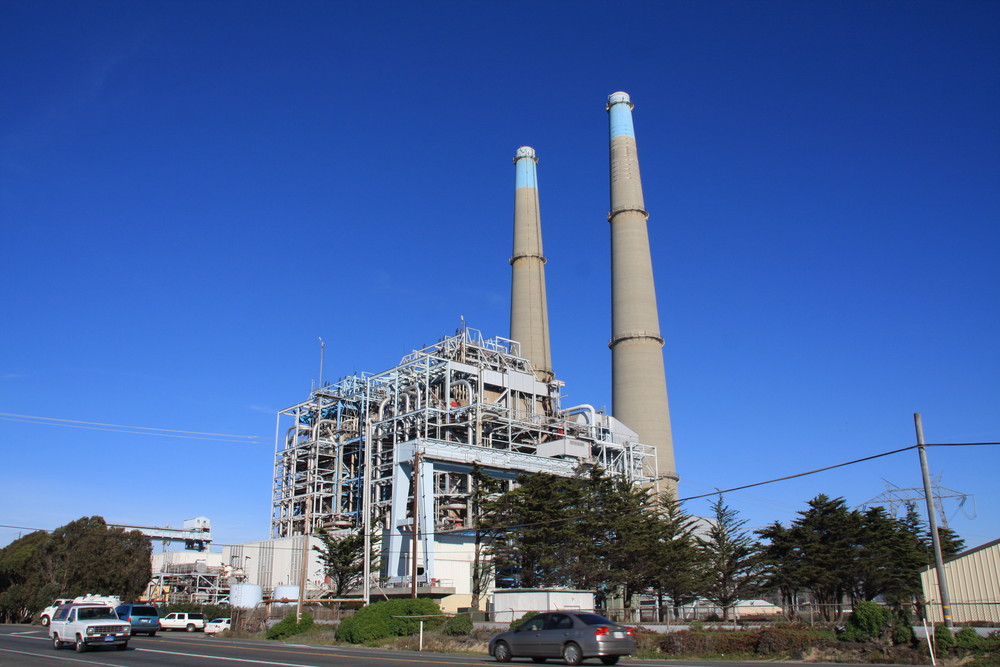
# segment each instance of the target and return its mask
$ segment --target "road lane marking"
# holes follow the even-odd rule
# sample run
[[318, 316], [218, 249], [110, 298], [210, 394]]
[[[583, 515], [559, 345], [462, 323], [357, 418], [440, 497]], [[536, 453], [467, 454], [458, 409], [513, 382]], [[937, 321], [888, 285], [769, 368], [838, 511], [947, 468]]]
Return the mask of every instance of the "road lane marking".
[[0, 652], [5, 653], [11, 653], [34, 657], [35, 658], [44, 658], [66, 662], [77, 662], [90, 665], [98, 665], [104, 667], [121, 667], [120, 664], [97, 662], [61, 656], [38, 653], [32, 653], [0, 648]]

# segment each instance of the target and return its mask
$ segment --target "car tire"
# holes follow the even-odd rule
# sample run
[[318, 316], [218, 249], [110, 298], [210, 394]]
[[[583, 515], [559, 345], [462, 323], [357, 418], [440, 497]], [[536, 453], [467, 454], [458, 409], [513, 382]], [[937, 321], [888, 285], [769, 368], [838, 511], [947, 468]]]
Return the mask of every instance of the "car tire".
[[127, 642], [124, 643], [116, 645], [116, 649], [120, 651], [122, 651], [127, 650], [128, 646]]
[[494, 656], [497, 662], [510, 662], [512, 655], [509, 645], [503, 641], [499, 641], [494, 648]]
[[603, 656], [599, 658], [604, 665], [614, 665], [618, 663], [620, 656]]
[[56, 633], [52, 638], [53, 649], [57, 650], [61, 650], [63, 647], [63, 642], [59, 638]]
[[576, 643], [570, 642], [563, 647], [562, 655], [564, 662], [568, 665], [578, 665], [582, 662], [583, 658], [582, 652], [579, 646]]
[[43, 615], [40, 619], [40, 624], [44, 627], [45, 627], [49, 626], [50, 620], [48, 616]]
[[194, 624], [188, 624], [186, 627], [186, 631], [189, 632], [194, 632], [196, 628], [195, 628]]
[[77, 634], [76, 636], [75, 651], [79, 653], [87, 652], [87, 647], [81, 635]]
[[155, 631], [154, 632], [150, 632], [146, 634], [150, 637], [155, 637], [156, 633]]

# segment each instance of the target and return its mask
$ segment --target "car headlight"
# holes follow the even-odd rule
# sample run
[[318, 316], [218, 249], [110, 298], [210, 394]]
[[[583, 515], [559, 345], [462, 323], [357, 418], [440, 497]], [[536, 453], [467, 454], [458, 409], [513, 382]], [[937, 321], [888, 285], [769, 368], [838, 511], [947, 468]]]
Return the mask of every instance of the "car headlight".
[[87, 627], [86, 632], [87, 635], [91, 635], [95, 634], [96, 630], [94, 627]]

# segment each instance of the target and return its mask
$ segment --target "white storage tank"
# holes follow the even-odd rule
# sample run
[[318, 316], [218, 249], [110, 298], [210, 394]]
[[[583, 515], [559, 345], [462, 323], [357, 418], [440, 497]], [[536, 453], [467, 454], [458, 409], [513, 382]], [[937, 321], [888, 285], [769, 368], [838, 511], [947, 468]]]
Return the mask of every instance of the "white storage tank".
[[255, 584], [250, 584], [243, 583], [233, 585], [230, 589], [230, 605], [235, 608], [252, 609], [261, 603], [263, 599], [263, 593], [262, 586]]
[[287, 600], [287, 603], [297, 602], [299, 595], [299, 585], [279, 585], [274, 588], [272, 599], [276, 601]]

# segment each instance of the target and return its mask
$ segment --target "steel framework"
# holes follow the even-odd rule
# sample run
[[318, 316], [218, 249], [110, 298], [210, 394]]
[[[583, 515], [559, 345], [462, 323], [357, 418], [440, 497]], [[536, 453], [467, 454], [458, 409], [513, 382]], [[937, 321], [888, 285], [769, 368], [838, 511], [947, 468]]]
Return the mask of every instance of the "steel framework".
[[[501, 337], [485, 339], [479, 331], [464, 327], [455, 334], [405, 356], [397, 366], [381, 373], [349, 376], [313, 391], [308, 399], [279, 412], [277, 419], [271, 518], [272, 539], [317, 532], [320, 528], [330, 532], [369, 529], [382, 535], [383, 571], [380, 577], [390, 585], [406, 579], [412, 565], [413, 512], [416, 507], [422, 577], [433, 581], [435, 541], [445, 534], [459, 541], [469, 532], [474, 520], [470, 508], [470, 474], [474, 463], [495, 477], [511, 480], [519, 473], [546, 472], [570, 477], [582, 466], [597, 466], [637, 483], [651, 483], [657, 478], [655, 450], [638, 442], [636, 434], [611, 417], [588, 405], [560, 408], [561, 380], [539, 380], [529, 362], [520, 356], [518, 343]], [[417, 502], [413, 497], [416, 476]]]

